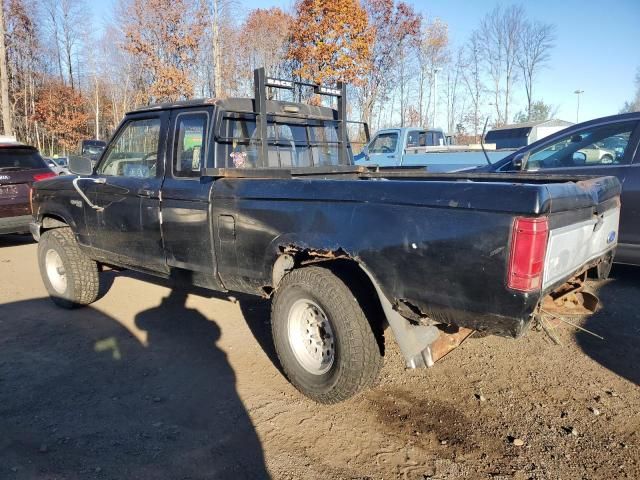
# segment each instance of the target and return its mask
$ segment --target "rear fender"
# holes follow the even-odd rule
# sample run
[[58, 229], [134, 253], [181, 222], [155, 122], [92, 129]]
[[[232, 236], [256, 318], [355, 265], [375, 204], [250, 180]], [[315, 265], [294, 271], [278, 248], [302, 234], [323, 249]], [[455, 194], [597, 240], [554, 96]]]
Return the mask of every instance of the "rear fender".
[[432, 366], [434, 362], [430, 347], [440, 337], [440, 331], [435, 325], [419, 325], [411, 322], [397, 311], [393, 306], [399, 302], [391, 302], [383, 291], [381, 286], [373, 274], [359, 259], [353, 257], [346, 251], [340, 248], [336, 249], [319, 249], [289, 244], [280, 248], [281, 253], [273, 264], [272, 273], [272, 286], [265, 288], [265, 292], [268, 296], [276, 289], [284, 276], [294, 269], [317, 263], [331, 263], [346, 260], [354, 263], [368, 279], [376, 293], [385, 318], [393, 333], [408, 368], [415, 368]]

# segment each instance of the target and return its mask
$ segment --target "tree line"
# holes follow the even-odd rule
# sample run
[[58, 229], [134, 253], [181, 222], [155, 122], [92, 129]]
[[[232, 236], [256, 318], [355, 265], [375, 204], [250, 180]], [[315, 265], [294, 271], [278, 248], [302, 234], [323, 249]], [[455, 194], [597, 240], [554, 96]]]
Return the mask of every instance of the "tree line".
[[[444, 20], [424, 16], [407, 2], [394, 0], [297, 0], [290, 12], [277, 8], [255, 9], [242, 16], [241, 6], [235, 0], [118, 0], [112, 20], [96, 30], [87, 0], [0, 0], [0, 97], [3, 131], [48, 153], [74, 151], [82, 138], [105, 139], [114, 131], [125, 112], [144, 104], [200, 97], [252, 96], [253, 68], [265, 67], [268, 75], [326, 84], [342, 81], [349, 83], [350, 117], [368, 122], [373, 130], [389, 126], [438, 126], [468, 141], [477, 139], [489, 109], [493, 125], [549, 117], [553, 110], [536, 95], [536, 81], [547, 64], [555, 41], [555, 25], [529, 19], [523, 6], [499, 6], [486, 13], [464, 44], [453, 46]], [[321, 102], [307, 91], [271, 92], [276, 98]], [[515, 102], [527, 105], [523, 111], [513, 112]]]

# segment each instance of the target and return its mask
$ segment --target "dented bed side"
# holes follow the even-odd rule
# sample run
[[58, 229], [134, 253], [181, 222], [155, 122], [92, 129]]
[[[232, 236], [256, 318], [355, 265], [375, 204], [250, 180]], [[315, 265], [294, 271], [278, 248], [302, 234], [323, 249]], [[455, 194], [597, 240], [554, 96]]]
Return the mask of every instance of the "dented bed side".
[[496, 181], [453, 181], [446, 179], [387, 181], [383, 179], [316, 180], [310, 179], [220, 179], [214, 182], [211, 211], [219, 276], [226, 288], [252, 293], [267, 292], [274, 288], [274, 265], [283, 254], [300, 255], [308, 262], [344, 257], [358, 263], [371, 279], [394, 311], [406, 318], [449, 324], [515, 338], [524, 333], [542, 296], [592, 262], [596, 262], [616, 244], [588, 246], [588, 257], [580, 255], [549, 274], [542, 291], [527, 293], [509, 290], [506, 285], [509, 245], [514, 217], [548, 215], [552, 234], [548, 253], [562, 259], [564, 250], [556, 248], [576, 239], [605, 214], [610, 229], [618, 206], [619, 184], [608, 178], [576, 182], [521, 183]]

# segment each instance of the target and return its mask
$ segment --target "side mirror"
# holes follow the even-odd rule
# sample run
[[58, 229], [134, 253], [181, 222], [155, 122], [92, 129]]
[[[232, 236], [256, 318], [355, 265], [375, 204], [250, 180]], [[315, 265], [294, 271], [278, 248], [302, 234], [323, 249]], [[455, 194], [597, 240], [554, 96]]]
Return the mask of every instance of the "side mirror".
[[364, 156], [366, 161], [370, 160], [369, 151], [369, 145], [365, 145], [362, 150], [362, 152]]
[[582, 165], [586, 164], [586, 160], [587, 158], [586, 153], [579, 151], [573, 153], [572, 158], [574, 166], [575, 165]]
[[524, 169], [525, 165], [525, 153], [520, 153], [515, 155], [511, 163], [512, 163], [512, 168], [513, 170], [517, 170], [519, 171]]
[[85, 176], [91, 175], [93, 172], [93, 165], [91, 159], [87, 157], [79, 156], [70, 156], [68, 163], [68, 167], [71, 173], [78, 175]]

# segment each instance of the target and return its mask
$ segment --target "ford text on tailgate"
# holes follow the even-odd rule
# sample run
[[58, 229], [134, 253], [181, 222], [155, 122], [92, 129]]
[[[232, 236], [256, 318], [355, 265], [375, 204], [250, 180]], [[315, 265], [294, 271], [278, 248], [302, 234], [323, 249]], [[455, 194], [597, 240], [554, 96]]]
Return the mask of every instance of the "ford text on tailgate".
[[104, 267], [135, 270], [218, 291], [238, 291], [272, 300], [271, 322], [276, 350], [284, 372], [295, 387], [319, 403], [341, 402], [374, 382], [383, 361], [385, 326], [389, 326], [408, 367], [431, 366], [476, 330], [516, 338], [543, 314], [594, 309], [595, 300], [583, 287], [589, 269], [602, 278], [608, 274], [617, 239], [620, 185], [616, 179], [493, 174], [430, 174], [422, 170], [388, 170], [381, 172], [353, 165], [354, 125], [346, 120], [345, 86], [298, 85], [334, 99], [337, 109], [267, 99], [268, 88], [293, 88], [295, 81], [268, 78], [260, 69], [255, 74], [255, 99], [212, 99], [154, 106], [128, 113], [94, 168], [91, 159], [71, 158], [70, 167], [77, 175], [38, 182], [34, 187], [32, 233], [39, 242], [38, 259], [44, 283], [54, 303], [69, 309], [96, 301]]

